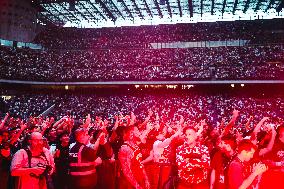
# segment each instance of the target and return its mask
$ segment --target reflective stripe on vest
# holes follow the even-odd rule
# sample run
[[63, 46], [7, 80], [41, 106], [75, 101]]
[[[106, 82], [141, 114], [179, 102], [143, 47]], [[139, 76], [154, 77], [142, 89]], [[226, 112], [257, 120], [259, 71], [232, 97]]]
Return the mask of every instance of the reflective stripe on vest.
[[90, 175], [96, 173], [96, 170], [95, 169], [93, 170], [81, 172], [70, 172], [69, 174], [73, 176], [83, 176]]
[[72, 167], [74, 166], [77, 167], [91, 166], [93, 165], [96, 166], [96, 162], [88, 162], [84, 163], [85, 162], [81, 163], [72, 163], [68, 164]]
[[[96, 162], [81, 162], [82, 160], [82, 151], [84, 147], [84, 145], [81, 145], [78, 152], [78, 158], [77, 156], [78, 162], [76, 163], [71, 163], [69, 164], [70, 168], [70, 170], [69, 174], [73, 176], [83, 176], [90, 175], [96, 173], [96, 169], [95, 168]], [[72, 170], [73, 168], [73, 172]]]

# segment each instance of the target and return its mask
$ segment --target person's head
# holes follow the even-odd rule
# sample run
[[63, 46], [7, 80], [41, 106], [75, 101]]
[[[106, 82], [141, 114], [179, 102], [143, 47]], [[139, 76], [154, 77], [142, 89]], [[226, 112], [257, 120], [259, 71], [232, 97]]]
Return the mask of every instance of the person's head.
[[257, 148], [256, 145], [253, 144], [250, 140], [246, 139], [242, 140], [238, 145], [237, 151], [238, 153], [238, 157], [241, 159], [239, 160], [246, 161], [250, 161], [252, 159]]
[[284, 126], [280, 126], [278, 129], [278, 131], [279, 139], [284, 142]]
[[102, 131], [100, 130], [94, 130], [92, 133], [93, 139], [96, 140], [97, 140], [100, 135]]
[[[8, 134], [5, 132], [8, 132], [4, 130], [0, 130], [0, 148], [3, 149], [3, 148], [6, 149], [10, 148], [10, 146], [8, 142], [7, 136], [4, 135]], [[2, 139], [5, 138], [5, 140]]]
[[194, 128], [189, 126], [190, 127], [185, 127], [183, 130], [183, 132], [185, 139], [188, 144], [195, 144], [197, 140], [198, 137], [195, 129]]
[[125, 119], [121, 119], [119, 122], [119, 126], [123, 127], [127, 127], [129, 124], [128, 120], [124, 118]]
[[210, 137], [212, 138], [216, 138], [220, 135], [219, 132], [218, 128], [216, 127], [210, 131]]
[[30, 132], [37, 132], [39, 130], [38, 127], [39, 126], [33, 125], [29, 127]]
[[35, 150], [39, 150], [39, 151], [43, 149], [44, 145], [43, 137], [41, 133], [37, 132], [33, 132], [29, 137], [28, 141], [29, 143], [29, 147], [30, 145], [31, 149]]
[[64, 132], [60, 134], [59, 139], [61, 144], [68, 144], [69, 142], [69, 138], [70, 140], [69, 135], [69, 133], [68, 132]]
[[56, 129], [53, 128], [49, 130], [48, 135], [48, 140], [51, 141], [55, 141], [57, 137], [57, 133]]
[[173, 127], [168, 126], [167, 129], [167, 133], [173, 133], [175, 131], [171, 128]]
[[129, 141], [134, 141], [134, 142], [138, 140], [139, 138], [139, 131], [137, 127], [133, 126], [129, 126], [124, 128], [123, 136], [124, 140]]
[[88, 134], [88, 130], [83, 128], [79, 128], [75, 131], [74, 135], [75, 133], [75, 140], [80, 143], [85, 144], [87, 144], [90, 138], [90, 136]]
[[0, 145], [2, 143], [3, 137], [3, 130], [0, 130]]
[[160, 124], [159, 123], [155, 123], [154, 126], [155, 129], [158, 130], [160, 129]]
[[9, 134], [8, 130], [3, 130], [0, 132], [0, 136], [1, 140], [0, 143], [3, 142], [7, 142], [9, 138]]
[[160, 133], [155, 137], [159, 140], [164, 140], [165, 138], [164, 134], [162, 132]]
[[219, 145], [223, 153], [224, 153], [228, 155], [232, 154], [235, 151], [236, 147], [236, 139], [232, 136], [225, 136], [221, 138]]

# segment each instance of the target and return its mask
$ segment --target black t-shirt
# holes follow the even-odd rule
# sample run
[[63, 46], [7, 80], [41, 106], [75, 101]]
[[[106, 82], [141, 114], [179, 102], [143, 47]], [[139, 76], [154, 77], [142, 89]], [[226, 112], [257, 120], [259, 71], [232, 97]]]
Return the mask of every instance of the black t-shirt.
[[267, 158], [271, 160], [276, 162], [280, 161], [284, 161], [284, 144], [281, 140], [277, 139], [276, 139], [272, 150], [267, 156]]
[[112, 153], [111, 153], [112, 151], [110, 143], [107, 142], [107, 143], [103, 145], [99, 145], [97, 152], [97, 156], [101, 157], [102, 160], [107, 160], [111, 158], [112, 157]]
[[[3, 145], [3, 142], [0, 146], [0, 171], [8, 172], [9, 171], [12, 157], [12, 153], [11, 148], [14, 147], [8, 143], [4, 143]], [[6, 157], [2, 156], [1, 151], [4, 150], [6, 150], [4, 149], [9, 150], [10, 148], [10, 156]]]
[[67, 175], [69, 163], [69, 145], [65, 147], [64, 147], [60, 145], [58, 145], [57, 149], [60, 150], [60, 154], [58, 158], [55, 158], [56, 170], [56, 171], [62, 173], [66, 173]]

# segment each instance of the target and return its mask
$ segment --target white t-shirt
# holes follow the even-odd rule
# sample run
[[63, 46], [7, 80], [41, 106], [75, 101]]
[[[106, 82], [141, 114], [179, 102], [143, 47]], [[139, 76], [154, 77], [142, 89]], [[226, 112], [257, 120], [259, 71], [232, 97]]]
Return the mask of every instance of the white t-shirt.
[[[40, 179], [30, 176], [30, 174], [25, 174], [19, 177], [19, 184], [17, 189], [47, 189], [45, 177], [44, 179]], [[20, 149], [13, 156], [10, 169], [13, 170], [21, 168], [29, 168], [29, 164], [28, 155], [25, 149]], [[43, 155], [36, 157], [32, 157], [31, 160], [31, 167], [35, 167], [40, 163], [43, 165], [50, 165], [52, 168], [52, 172], [54, 169], [54, 161], [53, 157], [48, 149], [44, 148], [43, 151], [45, 155], [45, 158]]]
[[158, 161], [166, 158], [163, 156], [164, 149], [167, 147], [159, 147], [159, 146], [163, 141], [158, 140], [154, 142], [153, 147], [153, 161], [156, 162], [160, 162]]

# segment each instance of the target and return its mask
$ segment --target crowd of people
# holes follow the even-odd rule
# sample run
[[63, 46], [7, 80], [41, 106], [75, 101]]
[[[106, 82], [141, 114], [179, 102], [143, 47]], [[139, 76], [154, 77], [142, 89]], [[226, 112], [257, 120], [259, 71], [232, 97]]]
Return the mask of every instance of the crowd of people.
[[77, 120], [82, 119], [88, 112], [92, 115], [100, 115], [107, 118], [112, 118], [117, 114], [126, 114], [130, 111], [133, 111], [140, 120], [143, 120], [149, 108], [156, 109], [159, 113], [161, 117], [168, 118], [175, 118], [175, 114], [179, 114], [190, 120], [201, 119], [202, 117], [206, 117], [208, 123], [215, 127], [222, 117], [229, 117], [230, 113], [234, 108], [242, 110], [242, 115], [240, 118], [240, 124], [244, 125], [244, 124], [251, 114], [257, 119], [265, 116], [269, 116], [274, 119], [283, 115], [284, 107], [284, 103], [281, 96], [274, 98], [263, 99], [259, 98], [235, 96], [211, 95], [187, 94], [177, 94], [149, 95], [113, 95], [104, 96], [100, 95], [66, 94], [53, 94], [37, 95], [27, 94], [25, 95], [17, 95], [6, 102], [7, 109], [13, 117], [18, 117], [23, 119], [27, 119], [31, 116], [37, 116], [52, 106], [55, 105], [52, 111], [56, 119], [60, 119], [62, 117], [68, 112]]
[[142, 48], [149, 47], [150, 43], [159, 43], [185, 41], [213, 41], [236, 40], [240, 39], [247, 40], [254, 44], [278, 43], [284, 41], [283, 34], [283, 19], [274, 19], [270, 20], [258, 20], [226, 22], [204, 22], [183, 24], [148, 26], [127, 27], [115, 28], [100, 28], [96, 29], [78, 28], [52, 28], [52, 27], [44, 29], [43, 32], [39, 33], [34, 43], [41, 43], [45, 48], [54, 49], [71, 49], [75, 50], [82, 49], [98, 49], [137, 48]]
[[284, 168], [284, 129], [283, 120], [284, 106], [283, 95], [273, 95], [264, 99], [250, 96], [237, 97], [232, 95], [195, 94], [137, 95], [123, 94], [119, 95], [39, 94], [13, 96], [5, 102], [9, 112], [3, 115], [0, 125], [0, 156], [1, 164], [0, 171], [1, 189], [11, 188], [24, 189], [30, 188], [41, 189], [51, 188], [90, 189], [111, 189], [118, 188], [153, 189], [160, 188], [167, 189], [176, 188], [181, 189], [206, 188], [214, 189], [227, 188], [231, 189], [244, 188], [283, 188]]
[[15, 50], [5, 47], [0, 47], [0, 71], [2, 79], [44, 81], [120, 81], [124, 80], [131, 81], [135, 81], [192, 80], [249, 80], [253, 79], [260, 80], [265, 80], [269, 79], [276, 80], [283, 79], [283, 55], [284, 53], [282, 45], [275, 45], [271, 46], [261, 46], [227, 47], [197, 48], [179, 49], [146, 49], [124, 50], [71, 51], [42, 51], [27, 49], [19, 49]]
[[[161, 94], [137, 93], [87, 94], [52, 92], [21, 94], [8, 95], [5, 91], [0, 91], [6, 98], [0, 105], [0, 177], [1, 189], [239, 189], [264, 189], [271, 188], [280, 189], [284, 187], [284, 95], [276, 93], [270, 96], [216, 94], [184, 93], [165, 93]], [[0, 79], [40, 81], [111, 81], [228, 80], [268, 80], [284, 80], [283, 53], [283, 25], [275, 24], [283, 20], [258, 21], [224, 22], [133, 27], [129, 28], [81, 29], [59, 28], [47, 29], [36, 38], [47, 50], [17, 49], [0, 46]], [[246, 39], [253, 43], [263, 39], [265, 46], [222, 47], [177, 49], [150, 49], [149, 44], [155, 42], [200, 41], [227, 40], [228, 39]], [[267, 45], [276, 41], [279, 45]]]

